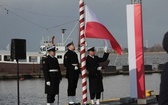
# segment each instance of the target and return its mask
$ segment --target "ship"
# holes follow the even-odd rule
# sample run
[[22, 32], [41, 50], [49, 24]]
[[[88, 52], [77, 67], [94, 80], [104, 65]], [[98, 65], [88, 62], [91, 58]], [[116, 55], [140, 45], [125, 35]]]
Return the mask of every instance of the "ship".
[[[47, 47], [54, 43], [55, 45], [56, 47], [56, 53], [55, 57], [57, 58], [60, 65], [60, 68], [63, 75], [65, 75], [66, 71], [66, 69], [63, 64], [64, 54], [66, 53], [67, 49], [65, 45], [62, 44], [64, 43], [55, 43], [54, 42], [54, 36], [50, 41], [49, 37], [45, 38], [42, 38], [41, 42], [40, 43], [40, 51], [38, 52], [26, 52], [26, 59], [20, 60], [19, 61], [19, 68], [20, 76], [23, 77], [31, 78], [36, 77], [43, 77], [42, 68], [42, 59], [47, 56]], [[0, 50], [0, 78], [4, 78], [2, 79], [9, 78], [16, 78], [17, 70], [17, 64], [16, 60], [13, 60], [12, 62], [10, 55], [10, 50]], [[103, 52], [102, 49], [104, 49], [100, 47], [98, 48], [97, 46], [97, 52], [99, 55]], [[108, 66], [109, 62], [109, 60], [100, 64], [104, 67]], [[80, 52], [77, 48], [75, 52], [77, 53], [79, 61], [80, 63]]]

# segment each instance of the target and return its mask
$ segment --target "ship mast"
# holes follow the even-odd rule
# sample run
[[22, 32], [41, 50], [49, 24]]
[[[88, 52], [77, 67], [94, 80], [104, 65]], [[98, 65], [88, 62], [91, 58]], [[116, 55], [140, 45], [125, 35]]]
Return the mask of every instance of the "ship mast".
[[62, 31], [62, 47], [64, 44], [64, 36], [66, 29], [61, 29]]

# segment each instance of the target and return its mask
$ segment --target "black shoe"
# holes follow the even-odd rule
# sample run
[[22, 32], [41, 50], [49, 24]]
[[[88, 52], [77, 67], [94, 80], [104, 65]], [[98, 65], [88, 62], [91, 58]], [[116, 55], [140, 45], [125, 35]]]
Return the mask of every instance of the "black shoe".
[[73, 105], [82, 105], [80, 103], [76, 103]]
[[68, 105], [76, 105], [74, 103], [72, 104], [69, 103]]
[[76, 103], [70, 104], [70, 103], [67, 105], [82, 105], [80, 103]]

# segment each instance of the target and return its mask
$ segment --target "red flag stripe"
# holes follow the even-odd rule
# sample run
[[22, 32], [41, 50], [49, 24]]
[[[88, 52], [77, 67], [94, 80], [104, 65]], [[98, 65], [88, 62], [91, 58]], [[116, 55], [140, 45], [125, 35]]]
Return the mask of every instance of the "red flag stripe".
[[86, 23], [85, 23], [86, 25], [85, 30], [85, 34], [86, 38], [93, 38], [106, 39], [110, 41], [111, 45], [112, 48], [119, 54], [123, 53], [122, 52], [122, 50], [120, 46], [113, 36], [112, 35], [104, 25], [100, 22], [99, 21], [94, 13], [86, 6], [85, 5], [86, 13], [85, 11], [86, 15], [85, 13], [86, 17]]
[[136, 46], [135, 44], [136, 48], [136, 59], [137, 75], [137, 86], [138, 98], [145, 98], [145, 86], [144, 77], [145, 79], [144, 72], [144, 62], [143, 47], [143, 40], [142, 25], [142, 16], [141, 5], [139, 4], [135, 4], [134, 7], [134, 13], [135, 29], [135, 40], [136, 38], [135, 42]]
[[114, 50], [119, 54], [123, 53], [122, 52], [122, 50], [120, 46], [113, 36], [111, 34], [104, 25], [101, 24], [97, 22], [87, 22], [86, 24], [86, 28], [85, 33], [87, 38], [95, 38], [106, 39], [110, 40], [111, 45]]

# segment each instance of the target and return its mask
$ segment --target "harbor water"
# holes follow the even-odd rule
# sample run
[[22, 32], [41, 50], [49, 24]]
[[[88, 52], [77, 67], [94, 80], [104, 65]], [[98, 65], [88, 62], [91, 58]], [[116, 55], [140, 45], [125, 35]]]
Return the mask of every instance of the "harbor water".
[[[28, 80], [20, 81], [20, 104], [23, 105], [46, 105], [46, 94], [44, 94], [44, 79], [30, 79]], [[130, 94], [130, 86], [129, 75], [114, 75], [110, 76], [104, 76], [103, 82], [104, 84], [104, 90], [103, 97], [104, 99], [117, 98], [128, 97]], [[0, 80], [0, 105], [17, 105], [17, 81], [15, 80]], [[152, 74], [146, 74], [145, 77], [146, 90], [154, 90], [155, 94], [159, 92], [160, 78], [160, 73], [154, 73]], [[158, 64], [165, 63], [168, 59], [168, 55], [164, 53], [159, 53], [155, 54], [145, 54], [145, 64], [149, 64], [153, 66], [153, 68], [156, 68]], [[59, 94], [60, 100], [60, 105], [65, 105], [67, 102], [67, 79], [63, 78], [60, 84], [60, 96]], [[120, 66], [124, 65], [128, 65], [127, 58], [129, 57], [126, 55], [119, 56], [115, 55], [110, 55], [110, 61], [111, 59], [110, 65]], [[78, 82], [77, 95], [77, 101], [80, 102], [82, 101], [82, 89], [81, 80], [80, 78]], [[88, 93], [88, 100], [89, 98], [89, 91]]]
[[[46, 105], [46, 96], [44, 93], [44, 80], [42, 79], [30, 79], [32, 80], [28, 80], [20, 81], [20, 104], [23, 105]], [[115, 98], [127, 97], [129, 96], [130, 88], [129, 76], [127, 75], [117, 75], [115, 76], [110, 76], [104, 77], [103, 81], [104, 83], [104, 90], [105, 90], [103, 94], [104, 99]], [[16, 80], [7, 80], [3, 81], [0, 81], [0, 105], [17, 105], [17, 84]], [[159, 92], [160, 78], [160, 74], [156, 74], [148, 74], [145, 76], [146, 88], [146, 89], [155, 90], [153, 91], [157, 93]], [[65, 105], [67, 101], [67, 79], [63, 78], [62, 82], [60, 84], [60, 105]], [[82, 101], [81, 89], [81, 78], [78, 83], [77, 94], [77, 101], [80, 102]], [[89, 99], [89, 95], [88, 93], [88, 97]]]
[[[157, 67], [159, 64], [163, 64], [168, 61], [168, 55], [167, 53], [163, 53], [163, 52], [161, 53], [145, 53], [144, 56], [144, 64], [147, 65], [152, 65], [153, 69], [157, 69]], [[128, 54], [124, 54], [120, 56], [120, 55], [113, 54], [115, 55], [111, 54], [110, 53], [110, 58], [109, 56], [110, 61], [109, 65], [111, 65], [115, 66], [120, 67], [124, 65], [128, 65]]]

